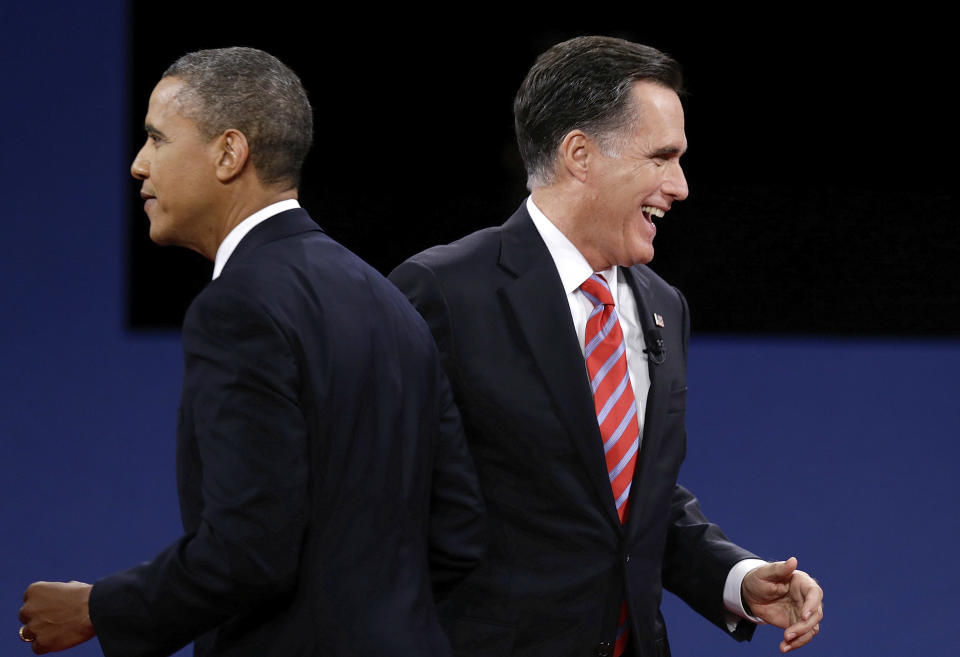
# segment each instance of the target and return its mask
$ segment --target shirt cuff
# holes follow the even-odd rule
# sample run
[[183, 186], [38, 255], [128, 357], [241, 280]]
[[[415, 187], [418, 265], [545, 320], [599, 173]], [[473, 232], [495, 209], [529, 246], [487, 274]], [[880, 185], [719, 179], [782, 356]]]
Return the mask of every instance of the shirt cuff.
[[743, 580], [748, 573], [758, 567], [765, 565], [769, 562], [757, 559], [746, 559], [739, 562], [732, 567], [727, 576], [723, 592], [724, 606], [727, 612], [726, 617], [727, 629], [733, 633], [741, 620], [745, 619], [757, 624], [764, 624], [763, 620], [749, 614], [744, 607], [741, 593]]

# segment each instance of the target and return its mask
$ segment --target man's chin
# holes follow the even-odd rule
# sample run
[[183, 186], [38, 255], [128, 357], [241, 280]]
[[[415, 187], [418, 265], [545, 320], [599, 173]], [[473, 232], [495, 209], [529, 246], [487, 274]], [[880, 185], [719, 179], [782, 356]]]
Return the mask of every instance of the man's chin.
[[648, 264], [653, 260], [654, 252], [652, 245], [647, 245], [642, 248], [638, 248], [631, 253], [631, 264]]
[[160, 227], [157, 223], [151, 222], [149, 232], [149, 239], [155, 244], [161, 246], [168, 246], [174, 243], [169, 234]]

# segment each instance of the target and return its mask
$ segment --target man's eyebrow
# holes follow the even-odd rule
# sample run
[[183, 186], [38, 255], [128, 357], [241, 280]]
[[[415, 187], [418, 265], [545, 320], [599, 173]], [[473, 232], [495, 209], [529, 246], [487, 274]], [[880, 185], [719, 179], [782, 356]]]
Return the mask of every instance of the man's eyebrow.
[[655, 158], [667, 158], [678, 157], [684, 154], [686, 150], [682, 150], [678, 147], [674, 146], [668, 146], [656, 150], [649, 156]]
[[144, 123], [144, 131], [149, 135], [155, 135], [162, 138], [165, 138], [165, 135], [158, 129], [150, 123]]

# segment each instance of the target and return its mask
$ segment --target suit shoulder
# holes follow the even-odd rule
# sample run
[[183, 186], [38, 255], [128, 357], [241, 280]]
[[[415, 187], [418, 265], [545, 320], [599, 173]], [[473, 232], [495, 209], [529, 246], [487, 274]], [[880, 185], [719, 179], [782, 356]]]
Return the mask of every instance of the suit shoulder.
[[670, 289], [673, 287], [664, 279], [647, 265], [643, 264], [637, 264], [629, 268], [632, 273], [641, 281], [649, 285], [655, 289], [663, 290]]
[[[208, 285], [203, 294], [236, 302], [239, 297], [241, 307], [257, 306], [255, 312], [264, 312], [293, 333], [321, 330], [321, 325], [329, 327], [332, 322], [321, 322], [321, 318], [353, 316], [353, 321], [343, 326], [358, 329], [359, 325], [385, 325], [391, 322], [404, 322], [408, 332], [412, 331], [411, 323], [422, 324], [422, 320], [399, 290], [374, 268], [345, 246], [320, 231], [286, 237], [257, 247], [232, 267], [226, 268], [220, 278]], [[304, 323], [305, 317], [316, 321], [309, 325]], [[424, 325], [421, 333], [429, 336]]]
[[260, 282], [254, 277], [243, 276], [242, 271], [230, 276], [222, 276], [208, 284], [191, 302], [184, 318], [184, 331], [201, 326], [206, 330], [219, 325], [227, 326], [238, 323], [267, 322], [273, 323], [270, 319], [269, 305], [264, 301], [269, 297], [260, 289]]
[[[318, 297], [309, 289], [340, 282], [337, 275], [341, 270], [358, 267], [347, 250], [320, 231], [282, 236], [240, 254], [235, 253], [218, 278], [210, 282], [192, 302], [185, 318], [185, 325], [191, 320], [200, 320], [203, 325], [230, 316], [262, 316], [272, 322], [281, 323], [282, 316], [290, 314], [281, 309]], [[322, 272], [310, 271], [312, 263], [323, 263]], [[344, 259], [351, 260], [345, 267], [342, 263]]]
[[629, 269], [640, 282], [649, 286], [653, 291], [670, 296], [682, 296], [680, 290], [668, 282], [655, 272], [649, 266], [642, 264], [631, 266]]
[[269, 305], [289, 294], [299, 296], [302, 290], [326, 288], [332, 291], [343, 288], [365, 287], [371, 284], [370, 279], [376, 279], [378, 275], [374, 269], [346, 247], [324, 233], [317, 231], [288, 235], [257, 246], [235, 262], [228, 263], [220, 277], [207, 288], [214, 289], [239, 291], [258, 299], [262, 299]]
[[668, 282], [646, 265], [638, 264], [629, 268], [630, 273], [639, 285], [641, 292], [649, 296], [650, 300], [675, 309], [684, 319], [688, 314], [687, 301], [680, 290]]
[[431, 247], [407, 259], [403, 264], [415, 263], [434, 271], [451, 269], [479, 261], [490, 262], [491, 254], [495, 258], [499, 250], [501, 226], [482, 229], [448, 244]]

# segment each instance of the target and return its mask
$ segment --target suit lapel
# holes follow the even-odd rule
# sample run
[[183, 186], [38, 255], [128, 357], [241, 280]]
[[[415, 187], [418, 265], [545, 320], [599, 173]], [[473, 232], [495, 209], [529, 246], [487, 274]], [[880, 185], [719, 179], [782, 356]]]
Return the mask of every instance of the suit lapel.
[[556, 266], [525, 208], [521, 207], [505, 224], [501, 231], [500, 265], [517, 278], [502, 289], [502, 294], [515, 319], [529, 351], [542, 374], [545, 386], [553, 399], [561, 419], [584, 461], [589, 477], [594, 484], [611, 521], [619, 524], [602, 448], [602, 442], [585, 368], [577, 337], [570, 318], [570, 311]]
[[[656, 475], [653, 471], [662, 438], [661, 425], [666, 415], [666, 408], [669, 398], [669, 390], [664, 390], [665, 378], [662, 374], [662, 365], [657, 365], [649, 357], [647, 361], [650, 383], [644, 416], [643, 437], [631, 489], [631, 511], [627, 522], [628, 531], [638, 527], [644, 514], [643, 501], [646, 497], [643, 493], [644, 483], [655, 480]], [[646, 337], [648, 330], [655, 328], [650, 302], [652, 301], [649, 282], [642, 269], [636, 268], [619, 267], [619, 273], [624, 277], [634, 295], [639, 316], [641, 330]]]

